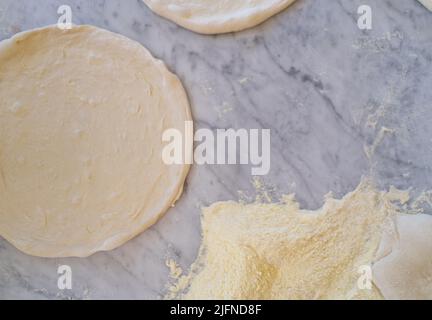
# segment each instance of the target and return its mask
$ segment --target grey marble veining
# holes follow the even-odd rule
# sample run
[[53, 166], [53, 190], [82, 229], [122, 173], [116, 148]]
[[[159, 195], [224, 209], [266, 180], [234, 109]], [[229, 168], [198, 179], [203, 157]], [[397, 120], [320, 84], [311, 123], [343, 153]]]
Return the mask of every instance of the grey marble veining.
[[[271, 173], [262, 179], [277, 195], [294, 192], [304, 208], [319, 208], [324, 194], [332, 191], [339, 197], [356, 187], [363, 175], [373, 175], [382, 188], [394, 185], [401, 188], [412, 187], [417, 191], [432, 188], [432, 37], [432, 15], [415, 0], [299, 0], [293, 6], [258, 27], [239, 33], [215, 36], [202, 36], [183, 29], [155, 15], [140, 0], [42, 0], [0, 0], [0, 39], [5, 39], [20, 31], [56, 23], [58, 18], [57, 9], [62, 3], [72, 6], [74, 23], [95, 25], [124, 35], [140, 42], [181, 78], [189, 94], [197, 128], [270, 128], [272, 132], [272, 154]], [[195, 259], [200, 242], [200, 207], [221, 200], [238, 199], [240, 189], [252, 198], [254, 194], [249, 166], [195, 166], [188, 178], [184, 195], [177, 205], [153, 228], [116, 250], [97, 254], [85, 259], [43, 259], [26, 256], [15, 249], [4, 240], [0, 240], [0, 299], [24, 298], [44, 299], [159, 298], [164, 294], [168, 276], [165, 260], [172, 257], [186, 269]], [[73, 291], [60, 291], [57, 287], [57, 267], [62, 264], [71, 265], [73, 272]], [[373, 12], [373, 30], [361, 31], [357, 26], [357, 7], [362, 4], [371, 5]], [[378, 137], [382, 127], [396, 131]]]

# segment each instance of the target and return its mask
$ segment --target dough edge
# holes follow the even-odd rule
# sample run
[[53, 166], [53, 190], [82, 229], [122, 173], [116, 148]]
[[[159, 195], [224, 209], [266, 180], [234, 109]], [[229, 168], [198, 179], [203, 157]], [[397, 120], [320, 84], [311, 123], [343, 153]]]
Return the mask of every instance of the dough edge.
[[[46, 258], [86, 258], [98, 252], [111, 251], [123, 245], [127, 242], [136, 237], [155, 224], [169, 211], [182, 196], [185, 182], [191, 168], [190, 164], [184, 164], [177, 184], [171, 188], [175, 191], [167, 197], [169, 200], [158, 212], [149, 218], [143, 223], [137, 223], [137, 227], [133, 231], [127, 232], [122, 232], [103, 241], [100, 245], [82, 246], [74, 248], [68, 248], [59, 252], [54, 253], [49, 250], [30, 250], [19, 245], [13, 238], [3, 234], [0, 234], [3, 238], [20, 251], [31, 256]], [[88, 24], [82, 25], [73, 25], [73, 30], [77, 29], [82, 30], [102, 31], [108, 33], [114, 37], [118, 37], [139, 46], [144, 53], [165, 76], [166, 83], [173, 88], [172, 94], [176, 101], [182, 101], [182, 108], [185, 113], [185, 121], [193, 121], [189, 98], [183, 85], [179, 78], [169, 70], [163, 61], [154, 57], [146, 47], [139, 42], [117, 33]], [[7, 39], [0, 41], [0, 61], [5, 53], [15, 45], [16, 41], [21, 41], [35, 33], [48, 31], [54, 28], [58, 28], [57, 25], [48, 25], [20, 32]], [[62, 30], [62, 32], [67, 32], [70, 30]], [[189, 150], [192, 154], [193, 149]]]
[[237, 32], [252, 28], [260, 24], [289, 7], [289, 6], [297, 0], [284, 0], [277, 4], [261, 10], [262, 9], [255, 10], [253, 14], [241, 15], [239, 16], [235, 14], [229, 15], [223, 20], [218, 20], [220, 18], [208, 19], [204, 22], [196, 22], [192, 19], [183, 18], [159, 3], [156, 3], [151, 0], [142, 0], [151, 10], [160, 16], [173, 22], [181, 26], [182, 27], [197, 33], [208, 35], [222, 34], [226, 33]]

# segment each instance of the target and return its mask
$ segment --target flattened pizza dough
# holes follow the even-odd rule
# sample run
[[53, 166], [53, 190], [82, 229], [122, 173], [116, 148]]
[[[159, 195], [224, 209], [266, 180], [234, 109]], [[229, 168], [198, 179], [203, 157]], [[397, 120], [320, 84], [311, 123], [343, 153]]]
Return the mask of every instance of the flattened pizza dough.
[[296, 0], [196, 0], [143, 0], [152, 10], [161, 16], [173, 21], [183, 27], [199, 33], [208, 34], [212, 34], [225, 33], [239, 31], [258, 25], [286, 8]]
[[152, 225], [180, 197], [189, 165], [165, 165], [162, 161], [162, 133], [169, 128], [175, 128], [184, 133], [186, 120], [191, 120], [190, 108], [184, 89], [176, 76], [169, 72], [162, 62], [154, 59], [148, 51], [138, 43], [116, 34], [90, 26], [82, 26], [64, 31], [51, 27], [25, 32], [0, 43], [0, 235], [26, 254], [47, 257], [88, 256], [95, 252], [116, 248]]

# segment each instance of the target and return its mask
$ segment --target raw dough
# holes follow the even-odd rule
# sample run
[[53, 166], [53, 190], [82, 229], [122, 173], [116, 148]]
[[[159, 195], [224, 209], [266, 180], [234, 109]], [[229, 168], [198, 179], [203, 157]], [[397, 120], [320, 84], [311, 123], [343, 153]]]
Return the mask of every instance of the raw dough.
[[[373, 284], [372, 271], [372, 264], [380, 244], [382, 232], [392, 225], [394, 217], [399, 213], [400, 205], [407, 201], [409, 194], [392, 189], [388, 192], [377, 192], [366, 180], [353, 192], [338, 200], [328, 197], [323, 207], [317, 211], [300, 210], [298, 204], [293, 197], [286, 197], [283, 204], [244, 204], [232, 202], [223, 202], [215, 204], [204, 210], [202, 223], [203, 241], [198, 259], [193, 265], [189, 274], [180, 277], [166, 298], [205, 299], [378, 299], [383, 297]], [[365, 280], [361, 278], [366, 270], [370, 271], [370, 287], [357, 285]]]
[[52, 26], [19, 34], [0, 44], [0, 235], [24, 252], [33, 255], [47, 257], [87, 256], [97, 251], [116, 248], [153, 224], [180, 197], [189, 165], [164, 165], [162, 161], [162, 131], [172, 127], [184, 132], [184, 122], [192, 119], [186, 94], [178, 78], [169, 72], [161, 61], [155, 60], [146, 49], [138, 43], [119, 35], [90, 26], [81, 26], [64, 31]]
[[393, 247], [390, 254], [376, 263], [373, 268], [375, 281], [383, 296], [389, 299], [432, 299], [432, 216], [423, 214], [418, 215], [402, 215], [397, 218], [397, 225], [398, 241]]
[[428, 10], [432, 11], [432, 0], [419, 0], [419, 2], [423, 4]]
[[240, 31], [257, 25], [283, 10], [296, 0], [196, 0], [143, 0], [154, 12], [186, 28], [199, 33], [208, 34], [214, 34]]

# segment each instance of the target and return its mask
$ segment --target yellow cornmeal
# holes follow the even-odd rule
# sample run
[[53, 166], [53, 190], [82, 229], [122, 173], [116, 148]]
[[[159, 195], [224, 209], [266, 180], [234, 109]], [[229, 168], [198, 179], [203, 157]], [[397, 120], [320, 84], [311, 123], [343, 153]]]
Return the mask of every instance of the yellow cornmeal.
[[280, 204], [242, 204], [234, 202], [219, 202], [204, 210], [202, 221], [203, 241], [197, 261], [193, 264], [188, 275], [179, 277], [176, 284], [170, 288], [167, 298], [199, 299], [377, 299], [382, 297], [379, 291], [374, 285], [369, 289], [361, 289], [358, 284], [362, 275], [359, 271], [371, 266], [378, 250], [384, 229], [392, 229], [393, 218], [399, 213], [399, 209], [409, 198], [408, 193], [392, 189], [388, 192], [377, 191], [367, 182], [362, 182], [357, 189], [340, 200], [327, 197], [324, 206], [316, 211], [301, 210], [293, 196], [286, 196]]

